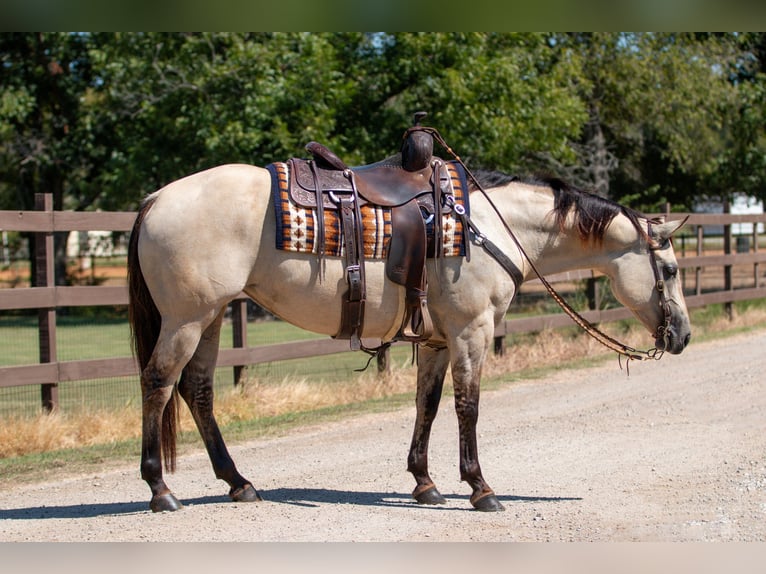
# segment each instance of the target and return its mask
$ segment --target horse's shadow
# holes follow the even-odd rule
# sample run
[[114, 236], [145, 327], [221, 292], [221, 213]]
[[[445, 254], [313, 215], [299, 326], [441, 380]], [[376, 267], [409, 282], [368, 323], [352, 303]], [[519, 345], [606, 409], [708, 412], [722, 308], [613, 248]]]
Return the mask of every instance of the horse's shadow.
[[[407, 494], [392, 492], [366, 492], [326, 489], [296, 488], [279, 488], [268, 490], [258, 490], [264, 500], [271, 503], [284, 504], [307, 507], [316, 507], [322, 504], [341, 504], [395, 508], [404, 508], [419, 507], [425, 510], [450, 511], [472, 511], [466, 495], [443, 495], [447, 500], [458, 500], [466, 503], [456, 507], [452, 505], [421, 506]], [[34, 506], [11, 509], [0, 509], [0, 520], [28, 520], [82, 518], [92, 518], [101, 516], [138, 514], [149, 512], [148, 501], [132, 502], [125, 502], [65, 505], [59, 506], [54, 505]], [[502, 501], [507, 503], [548, 502], [557, 502], [581, 500], [577, 497], [508, 496], [497, 496]], [[184, 506], [191, 506], [215, 504], [232, 504], [227, 495], [213, 496], [209, 495], [200, 497], [180, 500]]]

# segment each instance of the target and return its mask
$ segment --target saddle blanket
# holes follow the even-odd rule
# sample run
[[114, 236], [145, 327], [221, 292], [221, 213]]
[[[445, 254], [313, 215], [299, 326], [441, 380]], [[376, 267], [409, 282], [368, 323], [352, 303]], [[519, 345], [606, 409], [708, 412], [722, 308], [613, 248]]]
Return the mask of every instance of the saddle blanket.
[[[295, 252], [315, 253], [317, 248], [315, 241], [315, 224], [317, 213], [315, 209], [307, 209], [293, 203], [290, 199], [288, 191], [289, 180], [288, 163], [280, 162], [266, 166], [272, 176], [272, 191], [276, 215], [276, 249]], [[391, 220], [391, 209], [367, 204], [360, 207], [364, 245], [364, 257], [368, 259], [387, 259], [387, 250], [392, 231]], [[442, 221], [443, 231], [443, 256], [465, 256], [465, 239], [462, 223], [453, 213], [443, 215]], [[341, 222], [337, 211], [324, 209], [325, 246], [324, 254], [328, 256], [345, 256], [342, 238]], [[464, 171], [460, 165], [455, 162], [447, 162], [446, 166], [449, 172], [455, 202], [464, 206], [469, 214], [467, 179]], [[426, 230], [429, 238], [433, 236], [433, 223], [427, 223]]]

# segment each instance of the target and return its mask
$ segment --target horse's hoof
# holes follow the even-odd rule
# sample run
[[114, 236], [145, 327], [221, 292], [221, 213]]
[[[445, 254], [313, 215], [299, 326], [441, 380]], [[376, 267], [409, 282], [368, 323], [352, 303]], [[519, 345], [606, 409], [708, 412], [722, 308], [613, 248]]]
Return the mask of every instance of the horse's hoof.
[[475, 500], [470, 500], [476, 510], [484, 512], [497, 512], [504, 511], [505, 507], [500, 502], [494, 493], [489, 493]]
[[232, 500], [236, 502], [251, 502], [262, 501], [262, 499], [256, 490], [251, 484], [248, 483], [241, 487], [230, 491], [229, 495]]
[[176, 511], [184, 507], [177, 498], [173, 494], [168, 492], [168, 493], [153, 496], [150, 503], [150, 509], [154, 512]]
[[431, 486], [420, 492], [416, 489], [412, 496], [419, 504], [428, 505], [436, 505], [445, 504], [446, 500], [439, 492], [435, 486]]

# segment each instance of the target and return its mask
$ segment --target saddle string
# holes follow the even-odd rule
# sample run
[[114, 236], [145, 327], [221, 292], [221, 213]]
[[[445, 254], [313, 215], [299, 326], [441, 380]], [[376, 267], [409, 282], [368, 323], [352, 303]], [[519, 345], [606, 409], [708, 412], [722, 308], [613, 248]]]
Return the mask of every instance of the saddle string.
[[[317, 244], [317, 258], [319, 270], [319, 281], [322, 282], [324, 274], [323, 257], [324, 259], [325, 243], [324, 214], [324, 201], [321, 192], [316, 192], [316, 209], [317, 213], [316, 222], [317, 232], [315, 235], [315, 240]], [[315, 161], [310, 161], [309, 164], [314, 183], [315, 189], [320, 191], [321, 187]]]
[[[416, 126], [407, 131], [420, 130], [428, 132], [463, 168], [490, 205], [524, 258], [554, 300], [571, 319], [589, 335], [602, 345], [617, 353], [619, 357], [626, 357], [628, 363], [632, 360], [660, 359], [665, 352], [656, 348], [646, 350], [639, 350], [621, 342], [605, 333], [586, 319], [571, 306], [553, 287], [538, 270], [503, 216], [495, 204], [474, 175], [461, 159], [446, 142], [435, 128], [420, 126]], [[463, 212], [460, 216], [464, 223], [474, 234], [477, 239], [477, 244], [485, 249], [512, 277], [520, 273], [516, 266], [482, 233], [478, 229], [468, 215]], [[665, 314], [665, 324], [657, 328], [665, 337], [670, 322], [669, 307], [665, 299], [662, 281], [658, 279], [656, 285], [660, 292], [661, 304], [664, 308]], [[655, 258], [650, 250], [653, 266], [656, 270]], [[498, 254], [503, 254], [499, 259]]]

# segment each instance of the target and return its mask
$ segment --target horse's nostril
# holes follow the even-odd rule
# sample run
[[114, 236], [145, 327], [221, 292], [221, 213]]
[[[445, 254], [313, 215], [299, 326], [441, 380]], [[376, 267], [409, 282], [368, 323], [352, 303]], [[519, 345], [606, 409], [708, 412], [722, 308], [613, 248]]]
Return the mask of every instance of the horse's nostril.
[[686, 347], [689, 343], [691, 338], [691, 334], [690, 333], [686, 335], [684, 339], [684, 347]]

